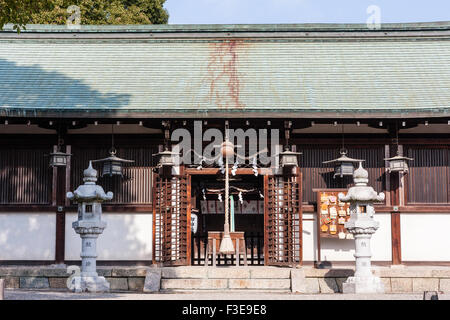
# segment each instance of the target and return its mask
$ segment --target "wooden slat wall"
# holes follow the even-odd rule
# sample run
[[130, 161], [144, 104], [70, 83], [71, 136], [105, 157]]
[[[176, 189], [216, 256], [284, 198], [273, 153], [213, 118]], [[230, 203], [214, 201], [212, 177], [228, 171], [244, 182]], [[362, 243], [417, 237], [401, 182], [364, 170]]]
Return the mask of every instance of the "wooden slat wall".
[[0, 149], [0, 204], [50, 204], [51, 200], [51, 171], [49, 167], [49, 158], [44, 155], [50, 153], [51, 149], [19, 149], [14, 147]]
[[[352, 177], [339, 177], [333, 178], [334, 170], [333, 166], [321, 162], [334, 159], [339, 157], [339, 147], [333, 146], [301, 145], [297, 145], [297, 150], [303, 153], [300, 157], [300, 167], [303, 174], [303, 201], [313, 205], [316, 201], [316, 195], [312, 189], [315, 188], [347, 188], [352, 185], [353, 180]], [[353, 146], [347, 146], [349, 157], [353, 158], [366, 160], [362, 165], [368, 170], [369, 176], [369, 185], [373, 187], [378, 192], [383, 192], [385, 189], [384, 145], [374, 145], [369, 148]]]
[[[116, 176], [112, 177], [106, 176], [101, 178], [101, 163], [93, 163], [99, 174], [98, 184], [104, 188], [105, 192], [112, 191], [114, 194], [113, 200], [108, 203], [117, 204], [150, 204], [152, 201], [152, 163], [153, 159], [152, 155], [158, 151], [151, 148], [132, 147], [134, 148], [123, 148], [117, 149], [117, 156], [125, 159], [134, 160], [134, 163], [124, 165], [124, 177], [122, 178]], [[73, 155], [72, 162], [72, 190], [84, 182], [82, 180], [83, 170], [88, 167], [89, 160], [93, 160], [105, 158], [108, 154], [108, 148], [87, 148], [74, 146], [72, 150]]]
[[404, 146], [407, 156], [415, 159], [409, 162], [409, 172], [407, 175], [407, 201], [409, 204], [432, 203], [450, 203], [450, 150], [449, 146], [431, 146], [427, 147], [421, 146]]

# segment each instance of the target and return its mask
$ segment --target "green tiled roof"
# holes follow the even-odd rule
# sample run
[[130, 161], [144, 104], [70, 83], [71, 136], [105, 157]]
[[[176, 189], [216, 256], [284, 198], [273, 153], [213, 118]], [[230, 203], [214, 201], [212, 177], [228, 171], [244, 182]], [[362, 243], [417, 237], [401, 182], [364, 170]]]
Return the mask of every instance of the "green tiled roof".
[[[238, 117], [375, 117], [450, 116], [450, 23], [385, 25], [378, 31], [365, 30], [361, 25], [293, 25], [237, 26], [83, 26], [78, 32], [61, 26], [29, 26], [27, 31], [18, 35], [10, 31], [0, 32], [0, 116], [33, 116], [56, 115], [85, 117], [102, 115], [119, 116]], [[164, 35], [154, 36], [155, 31]]]

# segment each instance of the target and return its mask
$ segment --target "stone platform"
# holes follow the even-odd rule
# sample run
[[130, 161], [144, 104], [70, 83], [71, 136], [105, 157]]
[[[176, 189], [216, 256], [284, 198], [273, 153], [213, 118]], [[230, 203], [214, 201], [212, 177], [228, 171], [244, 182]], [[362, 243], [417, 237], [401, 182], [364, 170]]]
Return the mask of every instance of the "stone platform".
[[[342, 292], [342, 283], [350, 276], [354, 275], [354, 267], [345, 267], [329, 269], [316, 269], [311, 267], [293, 268], [256, 266], [248, 267], [193, 267], [167, 267], [163, 268], [143, 267], [97, 267], [99, 276], [104, 276], [109, 283], [113, 292], [127, 291], [136, 292], [143, 292], [145, 280], [148, 271], [154, 275], [153, 280], [154, 287], [158, 288], [160, 292], [224, 291], [257, 292], [290, 292], [314, 294], [319, 293], [335, 293]], [[380, 277], [384, 285], [386, 293], [422, 293], [426, 291], [439, 291], [445, 293], [450, 293], [450, 267], [433, 266], [421, 267], [378, 267], [373, 267], [374, 275]], [[66, 284], [68, 275], [64, 266], [32, 266], [28, 267], [20, 266], [0, 266], [0, 278], [5, 279], [5, 288], [20, 289], [67, 289]]]

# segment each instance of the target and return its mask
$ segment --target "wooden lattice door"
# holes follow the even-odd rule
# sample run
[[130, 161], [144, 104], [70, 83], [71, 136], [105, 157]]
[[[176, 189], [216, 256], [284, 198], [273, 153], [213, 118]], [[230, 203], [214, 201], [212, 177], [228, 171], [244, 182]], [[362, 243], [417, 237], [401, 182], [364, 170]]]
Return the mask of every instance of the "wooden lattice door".
[[264, 255], [265, 265], [279, 265], [292, 266], [302, 264], [302, 200], [301, 173], [296, 169], [296, 174], [287, 176], [265, 176], [264, 182], [265, 194], [265, 209], [264, 218], [265, 232], [264, 236], [265, 250]]
[[189, 265], [191, 260], [190, 253], [191, 234], [190, 199], [190, 175], [178, 176], [164, 176], [155, 174], [153, 182], [153, 263], [164, 265]]

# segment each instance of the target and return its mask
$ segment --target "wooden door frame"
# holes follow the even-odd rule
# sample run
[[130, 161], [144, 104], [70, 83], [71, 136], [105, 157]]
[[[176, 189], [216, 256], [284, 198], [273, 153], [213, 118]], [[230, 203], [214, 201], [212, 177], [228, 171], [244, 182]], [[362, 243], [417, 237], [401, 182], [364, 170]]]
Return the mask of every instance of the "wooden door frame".
[[[189, 177], [189, 193], [191, 193], [191, 189], [192, 181], [191, 176], [213, 175], [218, 175], [222, 170], [218, 168], [204, 168], [200, 170], [188, 168], [184, 171]], [[263, 228], [267, 227], [266, 226], [266, 218], [267, 214], [266, 209], [267, 208], [266, 203], [266, 191], [265, 182], [269, 175], [273, 174], [272, 168], [258, 168], [258, 175], [263, 177], [264, 199], [264, 223]], [[236, 175], [254, 175], [254, 172], [252, 168], [238, 168], [236, 171]], [[267, 261], [266, 249], [267, 251], [266, 233], [263, 229], [264, 241], [264, 250], [263, 248], [264, 256], [264, 260]], [[191, 202], [189, 202], [189, 219], [190, 217]], [[188, 236], [191, 242], [191, 235]], [[191, 247], [188, 251], [191, 252]], [[231, 174], [231, 167], [229, 170]], [[191, 264], [191, 261], [188, 263]]]
[[[299, 185], [299, 191], [300, 195], [299, 204], [299, 260], [298, 265], [303, 265], [303, 234], [302, 201], [302, 174], [300, 168], [296, 168], [293, 176], [297, 177], [297, 181]], [[207, 168], [199, 170], [195, 169], [185, 168], [181, 173], [185, 175], [188, 182], [187, 187], [187, 194], [191, 196], [192, 186], [192, 176], [211, 175], [215, 175], [219, 174], [220, 170], [219, 168]], [[260, 168], [257, 173], [263, 177], [264, 199], [264, 229], [267, 230], [268, 220], [268, 177], [275, 174], [271, 168]], [[187, 213], [188, 225], [186, 238], [188, 246], [187, 251], [187, 261], [186, 265], [191, 265], [191, 234], [190, 230], [191, 208], [191, 199], [188, 199]], [[155, 207], [153, 204], [153, 245], [152, 243], [153, 251], [152, 255], [153, 257], [153, 264], [156, 264], [155, 257], [156, 257], [155, 250], [156, 230]], [[264, 264], [267, 265], [268, 261], [268, 236], [266, 231], [264, 231]], [[237, 170], [236, 175], [254, 175], [252, 168], [242, 168]], [[156, 203], [156, 191], [153, 194], [153, 203]], [[153, 183], [154, 183], [155, 176], [154, 174]]]

